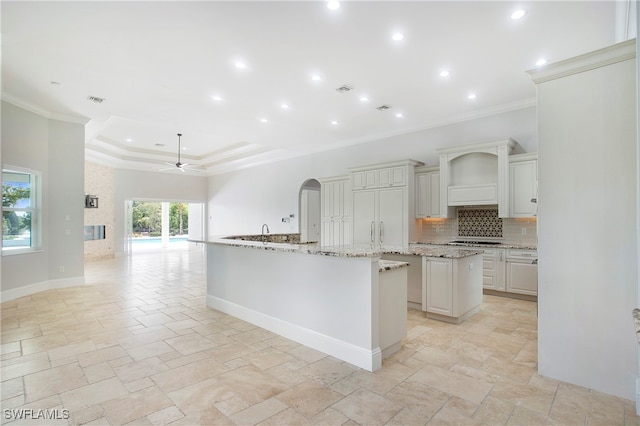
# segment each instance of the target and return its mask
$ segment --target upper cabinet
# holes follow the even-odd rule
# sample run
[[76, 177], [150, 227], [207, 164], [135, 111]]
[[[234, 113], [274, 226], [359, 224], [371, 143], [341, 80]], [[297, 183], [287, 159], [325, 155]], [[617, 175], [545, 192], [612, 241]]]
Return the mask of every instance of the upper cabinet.
[[361, 170], [352, 172], [351, 177], [352, 190], [358, 190], [391, 187], [400, 187], [405, 186], [407, 177], [406, 166], [400, 164], [399, 166], [385, 167], [379, 169]]
[[509, 157], [509, 187], [510, 191], [509, 195], [510, 213], [510, 217], [535, 217], [537, 214], [537, 153], [514, 155]]
[[440, 173], [438, 167], [420, 167], [415, 169], [415, 188], [416, 194], [415, 196], [416, 218], [433, 218], [446, 217], [442, 212], [440, 202]]
[[445, 216], [450, 206], [480, 205], [498, 205], [498, 217], [509, 217], [509, 156], [522, 151], [521, 147], [512, 139], [494, 141], [437, 150], [440, 156], [440, 208]]

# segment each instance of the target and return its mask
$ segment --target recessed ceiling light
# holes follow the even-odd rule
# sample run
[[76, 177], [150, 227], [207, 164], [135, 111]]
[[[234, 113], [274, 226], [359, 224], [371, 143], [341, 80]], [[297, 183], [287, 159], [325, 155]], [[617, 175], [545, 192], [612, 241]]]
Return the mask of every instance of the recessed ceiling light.
[[268, 119], [266, 118], [262, 118], [259, 120], [263, 123], [267, 123], [268, 121]]
[[336, 10], [340, 8], [340, 2], [338, 1], [328, 1], [327, 4], [327, 8], [331, 10]]
[[541, 58], [536, 61], [536, 66], [542, 66], [546, 64], [547, 63], [547, 59], [543, 58]]
[[130, 142], [128, 143], [133, 142], [133, 139], [129, 138], [128, 138], [127, 137], [126, 142]]
[[335, 120], [331, 121], [331, 124], [334, 125], [334, 126], [339, 124], [339, 122]]
[[469, 93], [467, 97], [469, 100], [473, 100], [476, 99], [477, 95], [474, 93]]
[[450, 75], [450, 71], [448, 70], [442, 70], [439, 75], [442, 77], [449, 77]]
[[182, 150], [185, 151], [187, 150], [187, 147], [182, 147]]
[[361, 96], [363, 97], [360, 97], [360, 101], [363, 102], [368, 102], [369, 100], [369, 98], [365, 96]]
[[402, 118], [405, 116], [401, 113], [396, 113], [395, 116], [397, 118]]
[[246, 69], [247, 67], [246, 63], [242, 61], [236, 61], [234, 64], [236, 68], [241, 69]]
[[400, 41], [403, 40], [404, 36], [404, 34], [400, 33], [394, 33], [392, 36], [392, 40], [396, 41]]
[[313, 74], [311, 77], [312, 80], [315, 81], [319, 81], [321, 80], [321, 76], [317, 74]]
[[525, 15], [525, 11], [523, 10], [515, 10], [511, 15], [511, 19], [516, 20], [521, 18]]
[[289, 109], [289, 105], [287, 104], [282, 104], [281, 107], [283, 109]]
[[224, 99], [220, 96], [214, 95], [216, 96], [212, 96], [212, 99], [215, 101], [221, 101]]

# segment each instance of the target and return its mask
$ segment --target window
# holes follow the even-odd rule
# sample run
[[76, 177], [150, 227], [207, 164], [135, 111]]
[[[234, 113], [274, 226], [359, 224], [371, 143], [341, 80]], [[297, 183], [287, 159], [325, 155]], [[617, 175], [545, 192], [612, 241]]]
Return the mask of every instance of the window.
[[39, 187], [40, 175], [36, 172], [15, 168], [9, 168], [2, 171], [2, 198], [3, 202], [2, 211], [2, 224], [3, 228], [2, 253], [6, 254], [19, 253], [39, 248], [40, 234], [39, 229], [40, 218]]

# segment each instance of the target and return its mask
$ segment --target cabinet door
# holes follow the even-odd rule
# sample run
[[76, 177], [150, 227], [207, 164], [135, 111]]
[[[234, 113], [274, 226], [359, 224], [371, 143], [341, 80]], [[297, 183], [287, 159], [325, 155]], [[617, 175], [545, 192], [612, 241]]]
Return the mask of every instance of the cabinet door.
[[428, 175], [428, 217], [441, 217], [440, 189], [440, 172], [430, 172]]
[[391, 188], [389, 189], [380, 189], [378, 202], [379, 214], [379, 219], [377, 241], [387, 246], [404, 246], [408, 244], [405, 223], [408, 218], [404, 201], [405, 188]]
[[376, 190], [366, 190], [364, 191], [357, 191], [353, 193], [353, 207], [352, 214], [353, 236], [353, 245], [368, 244], [376, 241], [376, 235], [377, 231], [375, 211], [376, 211]]
[[321, 246], [330, 246], [334, 245], [333, 240], [333, 235], [332, 220], [322, 220], [321, 227]]
[[353, 190], [359, 190], [369, 188], [374, 188], [376, 185], [376, 171], [372, 170], [367, 170], [365, 171], [353, 172], [351, 175], [351, 184]]
[[499, 291], [505, 291], [505, 249], [487, 249], [483, 255], [483, 288]]
[[426, 297], [427, 307], [427, 312], [437, 313], [442, 315], [453, 316], [453, 268], [451, 259], [442, 259], [428, 258], [426, 264], [426, 283], [427, 293]]
[[531, 295], [537, 295], [538, 269], [536, 264], [532, 264], [531, 261], [522, 261], [510, 260], [506, 262], [506, 290], [510, 292]]
[[332, 217], [333, 203], [333, 185], [330, 181], [329, 183], [323, 183], [321, 186], [321, 216], [324, 221]]
[[429, 177], [427, 173], [418, 173], [415, 177], [416, 182], [415, 189], [416, 193], [415, 198], [416, 214], [416, 218], [423, 218], [428, 217], [429, 213], [429, 201], [430, 197], [429, 188]]
[[510, 217], [532, 217], [536, 215], [536, 204], [530, 200], [537, 198], [537, 161], [533, 160], [529, 161], [523, 161], [510, 164]]

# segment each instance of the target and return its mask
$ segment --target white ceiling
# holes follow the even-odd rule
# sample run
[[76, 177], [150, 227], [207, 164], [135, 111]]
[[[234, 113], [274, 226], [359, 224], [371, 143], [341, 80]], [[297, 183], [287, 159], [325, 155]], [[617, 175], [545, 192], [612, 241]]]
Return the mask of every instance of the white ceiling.
[[[525, 71], [534, 68], [540, 56], [554, 62], [613, 44], [615, 33], [615, 2], [573, 1], [370, 2], [362, 1], [343, 2], [338, 10], [329, 10], [324, 1], [244, 2], [2, 2], [2, 95], [5, 100], [51, 117], [86, 122], [86, 159], [117, 167], [156, 171], [177, 160], [177, 133], [182, 133], [182, 162], [198, 166], [204, 176], [472, 118], [535, 104], [535, 88]], [[519, 7], [527, 12], [522, 19], [512, 20], [510, 14]], [[335, 90], [342, 84], [354, 89], [344, 94]], [[402, 32], [405, 38], [398, 42], [390, 38], [396, 32]], [[90, 95], [106, 99], [99, 104], [87, 100]], [[248, 68], [240, 70], [233, 63], [244, 60]], [[452, 72], [446, 79], [438, 75], [444, 68]], [[381, 105], [392, 106], [387, 112], [375, 109]], [[321, 81], [310, 80], [315, 72], [322, 77]], [[477, 95], [475, 101], [466, 98], [471, 91]]]

